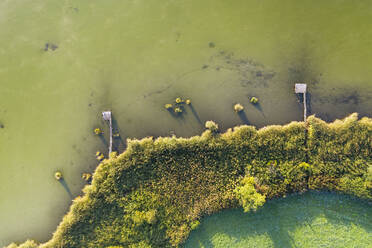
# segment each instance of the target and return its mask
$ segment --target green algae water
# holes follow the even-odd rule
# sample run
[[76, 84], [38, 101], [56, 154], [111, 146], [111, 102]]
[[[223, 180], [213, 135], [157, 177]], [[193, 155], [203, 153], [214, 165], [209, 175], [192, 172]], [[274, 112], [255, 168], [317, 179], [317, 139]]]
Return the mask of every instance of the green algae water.
[[254, 213], [244, 213], [242, 209], [226, 210], [203, 219], [198, 229], [192, 232], [184, 247], [189, 248], [243, 248], [258, 247], [262, 248], [279, 247], [299, 247], [303, 248], [318, 247], [340, 248], [355, 247], [365, 248], [371, 247], [372, 239], [372, 209], [369, 204], [343, 195], [309, 192], [301, 196], [293, 195], [285, 199], [272, 200], [266, 203], [263, 208]]
[[[126, 138], [166, 135], [189, 136], [201, 133], [205, 120], [214, 120], [224, 129], [241, 124], [250, 124], [260, 127], [270, 124], [280, 124], [302, 119], [302, 106], [293, 92], [293, 83], [304, 82], [308, 84], [310, 94], [309, 111], [327, 120], [343, 117], [352, 112], [370, 116], [372, 103], [372, 1], [316, 0], [286, 0], [282, 1], [240, 0], [233, 1], [213, 0], [185, 0], [181, 1], [129, 0], [84, 1], [80, 0], [5, 0], [0, 3], [0, 246], [30, 238], [42, 241], [49, 239], [74, 197], [80, 194], [83, 184], [80, 173], [93, 171], [97, 164], [94, 154], [97, 150], [106, 151], [107, 134], [102, 139], [94, 136], [93, 129], [100, 126], [107, 133], [107, 126], [101, 121], [100, 112], [111, 108], [114, 114], [116, 130], [121, 136], [118, 150], [123, 151]], [[192, 108], [187, 106], [182, 116], [176, 118], [164, 109], [164, 104], [173, 102], [176, 97], [191, 98]], [[231, 107], [238, 102], [245, 106], [245, 118], [239, 118]], [[56, 170], [63, 172], [64, 180], [61, 184], [53, 178]], [[253, 106], [248, 102], [251, 96], [259, 97], [259, 105]]]

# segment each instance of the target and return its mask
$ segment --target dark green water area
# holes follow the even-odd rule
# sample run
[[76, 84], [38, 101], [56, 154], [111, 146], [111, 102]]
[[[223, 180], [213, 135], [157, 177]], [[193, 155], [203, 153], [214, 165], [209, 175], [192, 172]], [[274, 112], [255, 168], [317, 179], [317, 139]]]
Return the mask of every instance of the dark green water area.
[[372, 209], [370, 204], [347, 196], [329, 193], [308, 192], [302, 195], [293, 195], [286, 198], [268, 201], [263, 208], [254, 213], [244, 213], [242, 209], [226, 210], [203, 219], [199, 228], [192, 232], [184, 248], [248, 248], [253, 247], [268, 248], [272, 247], [277, 248], [291, 247], [306, 248], [320, 247], [339, 248], [355, 247], [362, 248], [372, 247]]

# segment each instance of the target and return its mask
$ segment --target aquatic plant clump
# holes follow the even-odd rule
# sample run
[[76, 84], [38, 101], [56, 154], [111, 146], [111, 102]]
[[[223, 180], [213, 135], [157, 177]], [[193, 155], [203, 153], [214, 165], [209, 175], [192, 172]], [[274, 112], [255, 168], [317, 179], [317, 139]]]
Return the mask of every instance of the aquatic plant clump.
[[165, 107], [168, 111], [169, 110], [173, 108], [173, 105], [171, 104], [165, 104], [164, 108]]
[[98, 151], [96, 153], [96, 159], [100, 161], [102, 161], [104, 158], [104, 154]]
[[212, 133], [210, 127], [202, 135], [189, 138], [162, 137], [155, 139], [151, 137], [140, 140], [129, 140], [127, 150], [119, 156], [103, 160], [94, 173], [92, 183], [84, 188], [84, 195], [74, 200], [70, 210], [58, 227], [51, 240], [40, 246], [40, 248], [69, 247], [88, 248], [116, 246], [129, 247], [179, 247], [187, 238], [191, 230], [196, 228], [201, 218], [224, 209], [242, 205], [247, 211], [257, 209], [268, 199], [285, 196], [291, 193], [312, 190], [324, 190], [335, 191], [353, 195], [363, 199], [372, 200], [371, 176], [372, 154], [371, 140], [372, 134], [372, 119], [366, 118], [358, 119], [355, 113], [345, 119], [328, 124], [313, 116], [309, 117], [307, 123], [293, 122], [284, 126], [269, 126], [259, 130], [251, 126], [239, 126], [222, 133]]
[[250, 99], [250, 102], [253, 104], [257, 104], [259, 100], [257, 99], [259, 98], [253, 97]]
[[100, 135], [104, 132], [99, 128], [96, 128], [95, 127], [94, 132], [96, 135]]
[[205, 127], [211, 131], [212, 132], [217, 132], [218, 130], [218, 124], [217, 124], [213, 121], [208, 121], [205, 123]]
[[83, 179], [88, 182], [91, 180], [92, 176], [90, 173], [83, 173], [82, 175], [82, 179]]
[[61, 180], [63, 177], [61, 172], [58, 171], [54, 173], [56, 174], [54, 175], [56, 180]]
[[179, 96], [178, 98], [176, 98], [175, 102], [177, 103], [175, 104], [180, 104], [184, 102]]
[[239, 112], [243, 111], [244, 109], [244, 107], [240, 104], [238, 103], [234, 105], [234, 111], [238, 113]]
[[174, 109], [174, 112], [178, 114], [183, 112], [181, 108], [178, 107]]

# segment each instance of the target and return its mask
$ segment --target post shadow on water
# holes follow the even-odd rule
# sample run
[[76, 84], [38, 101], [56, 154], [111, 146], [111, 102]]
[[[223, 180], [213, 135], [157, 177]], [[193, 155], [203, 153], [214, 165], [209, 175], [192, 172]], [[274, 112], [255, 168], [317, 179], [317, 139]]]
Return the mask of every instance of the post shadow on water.
[[[308, 117], [312, 112], [311, 109], [311, 93], [307, 92], [306, 93], [306, 101], [307, 113]], [[298, 93], [300, 94], [296, 94], [298, 101], [302, 104], [303, 104], [304, 98], [302, 93]]]
[[112, 115], [112, 122], [113, 134], [119, 134], [119, 136], [115, 137], [113, 137], [113, 150], [120, 152], [124, 151], [126, 147], [126, 144], [122, 138], [122, 133], [117, 120], [116, 119], [114, 115]]
[[189, 105], [188, 105], [192, 112], [192, 113], [198, 122], [199, 124], [203, 125], [203, 124], [200, 118], [192, 104], [191, 102]]
[[260, 103], [261, 102], [256, 102], [258, 103], [252, 104], [254, 108], [255, 108], [259, 111], [264, 115], [262, 107]]
[[187, 115], [187, 112], [184, 106], [176, 106], [182, 110], [182, 112], [181, 113], [177, 113], [173, 110], [175, 109], [167, 109], [167, 110], [171, 115], [171, 116], [179, 121], [183, 121], [185, 120], [184, 115]]
[[[221, 245], [232, 247], [240, 241], [248, 247], [253, 247], [254, 244], [247, 241], [259, 236], [260, 235], [267, 235], [271, 242], [271, 247], [278, 248], [296, 247], [300, 248], [305, 242], [311, 240], [311, 246], [316, 247], [323, 242], [329, 243], [329, 238], [335, 239], [335, 235], [348, 235], [348, 230], [353, 226], [358, 226], [364, 229], [368, 233], [372, 232], [372, 224], [368, 219], [372, 212], [369, 207], [368, 202], [348, 196], [340, 194], [325, 192], [308, 192], [301, 195], [295, 194], [285, 198], [270, 200], [260, 209], [256, 212], [244, 213], [241, 208], [226, 210], [208, 217], [202, 219], [201, 224], [195, 231], [193, 231], [183, 248], [225, 248]], [[325, 233], [322, 232], [323, 223], [326, 225], [339, 226], [344, 226], [346, 230], [342, 234], [334, 233], [329, 233], [330, 237]], [[309, 231], [305, 230], [304, 235], [313, 235], [315, 236], [297, 237], [295, 241], [292, 234], [301, 227], [309, 227]], [[343, 247], [345, 239], [337, 236], [335, 242], [334, 247]], [[319, 224], [319, 218], [325, 218], [326, 222]], [[350, 238], [354, 241], [353, 233], [345, 238]], [[318, 239], [315, 244], [312, 239], [315, 237]], [[224, 237], [226, 240], [219, 240], [218, 237]], [[325, 230], [329, 232], [328, 226]]]
[[246, 115], [244, 110], [240, 111], [237, 113], [239, 117], [243, 123], [243, 124], [250, 125], [250, 123]]
[[106, 147], [108, 147], [109, 146], [108, 142], [104, 136], [104, 134], [100, 134], [99, 137], [101, 141], [105, 146]]
[[63, 186], [65, 190], [68, 194], [71, 199], [73, 199], [73, 196], [66, 182], [62, 177], [59, 181], [62, 186]]

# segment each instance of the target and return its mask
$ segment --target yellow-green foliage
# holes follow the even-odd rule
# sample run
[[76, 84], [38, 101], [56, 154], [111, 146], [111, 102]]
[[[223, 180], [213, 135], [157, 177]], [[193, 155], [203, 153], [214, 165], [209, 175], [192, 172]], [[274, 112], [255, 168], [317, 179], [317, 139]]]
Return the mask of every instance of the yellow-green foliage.
[[234, 111], [236, 112], [240, 112], [244, 110], [244, 107], [240, 104], [238, 103], [234, 105]]
[[168, 137], [155, 139], [129, 140], [127, 150], [118, 156], [103, 160], [94, 173], [92, 183], [84, 188], [84, 195], [75, 199], [68, 213], [63, 219], [50, 241], [39, 246], [41, 248], [67, 247], [72, 248], [90, 248], [116, 246], [136, 248], [141, 247], [176, 247], [184, 242], [190, 231], [194, 229], [201, 217], [211, 214], [226, 208], [237, 207], [240, 200], [246, 207], [254, 209], [263, 203], [263, 195], [268, 199], [282, 196], [294, 192], [301, 192], [310, 189], [339, 191], [372, 200], [371, 182], [372, 146], [372, 119], [364, 118], [358, 121], [355, 114], [343, 120], [328, 124], [314, 117], [309, 117], [307, 123], [295, 122], [285, 126], [271, 126], [258, 130], [251, 126], [243, 126], [228, 130], [222, 134], [207, 129], [202, 135], [187, 139], [183, 138]]
[[205, 127], [211, 131], [212, 132], [217, 132], [218, 130], [218, 124], [217, 124], [213, 121], [208, 121], [205, 123]]
[[165, 104], [165, 108], [168, 110], [173, 108], [172, 104]]
[[39, 247], [36, 242], [35, 242], [31, 240], [27, 240], [26, 242], [18, 246], [14, 243], [13, 243], [6, 247], [9, 248], [35, 248]]
[[96, 128], [95, 127], [94, 132], [96, 135], [101, 135], [103, 133], [101, 129], [100, 128]]
[[176, 98], [175, 102], [178, 104], [180, 104], [184, 102], [179, 96], [178, 98]]
[[61, 178], [63, 177], [61, 172], [57, 171], [57, 173], [56, 171], [54, 177], [55, 175], [55, 179], [59, 180], [63, 179]]
[[250, 99], [250, 102], [253, 104], [257, 104], [259, 100], [257, 99], [259, 98], [253, 97]]
[[254, 186], [255, 182], [254, 178], [250, 176], [245, 176], [242, 180], [240, 184], [234, 191], [235, 192], [240, 203], [244, 210], [244, 212], [248, 212], [251, 210], [255, 211], [258, 207], [262, 206], [265, 202], [265, 195], [263, 195], [257, 192]]

